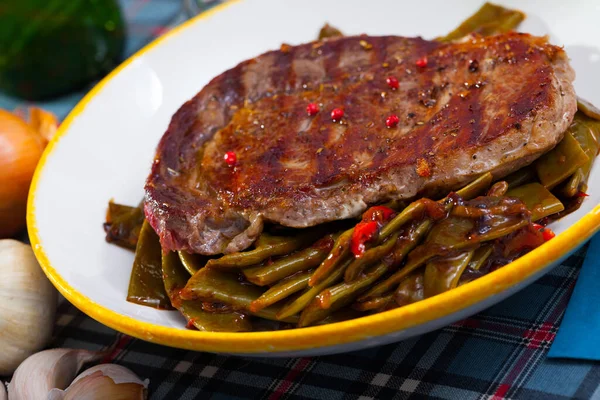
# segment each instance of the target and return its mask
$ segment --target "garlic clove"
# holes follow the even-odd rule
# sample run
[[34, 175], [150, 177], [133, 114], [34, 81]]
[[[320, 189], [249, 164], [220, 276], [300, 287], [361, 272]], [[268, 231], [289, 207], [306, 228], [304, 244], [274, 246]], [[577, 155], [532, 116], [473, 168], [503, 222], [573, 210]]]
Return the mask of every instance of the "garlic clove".
[[5, 385], [1, 380], [0, 382], [0, 400], [7, 400], [7, 394]]
[[68, 386], [81, 368], [85, 363], [97, 361], [106, 354], [103, 352], [95, 352], [86, 350], [70, 349], [52, 349], [37, 353], [27, 358], [16, 370], [8, 387], [8, 393], [11, 400], [45, 399], [52, 388], [57, 388], [62, 389]]
[[101, 364], [85, 371], [76, 378], [66, 390], [53, 389], [49, 394], [48, 400], [101, 400], [105, 399], [120, 400], [143, 400], [147, 398], [147, 389], [148, 381], [141, 381], [140, 378], [128, 369], [122, 366], [114, 364]]

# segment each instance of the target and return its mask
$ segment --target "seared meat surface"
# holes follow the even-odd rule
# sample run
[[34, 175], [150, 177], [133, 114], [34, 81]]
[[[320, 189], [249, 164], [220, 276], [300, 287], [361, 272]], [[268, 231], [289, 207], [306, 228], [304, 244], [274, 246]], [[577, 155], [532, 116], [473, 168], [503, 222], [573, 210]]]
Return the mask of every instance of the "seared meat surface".
[[[146, 185], [145, 214], [166, 249], [208, 254], [238, 251], [250, 246], [267, 221], [293, 227], [307, 227], [329, 221], [359, 216], [368, 206], [393, 199], [408, 199], [420, 195], [434, 196], [444, 194], [489, 171], [499, 178], [529, 163], [559, 143], [577, 108], [572, 82], [574, 74], [562, 49], [547, 43], [545, 39], [526, 34], [513, 33], [485, 38], [473, 38], [457, 43], [444, 44], [419, 38], [362, 36], [338, 38], [296, 46], [286, 46], [244, 62], [217, 77], [177, 111], [161, 141]], [[223, 158], [227, 152], [234, 152], [237, 160], [232, 167]], [[341, 108], [345, 116], [333, 122], [331, 110]], [[385, 120], [393, 114], [399, 118], [397, 126], [388, 127]], [[307, 111], [308, 103], [317, 103], [319, 111], [311, 116]], [[389, 76], [398, 79], [397, 89], [387, 82]]]

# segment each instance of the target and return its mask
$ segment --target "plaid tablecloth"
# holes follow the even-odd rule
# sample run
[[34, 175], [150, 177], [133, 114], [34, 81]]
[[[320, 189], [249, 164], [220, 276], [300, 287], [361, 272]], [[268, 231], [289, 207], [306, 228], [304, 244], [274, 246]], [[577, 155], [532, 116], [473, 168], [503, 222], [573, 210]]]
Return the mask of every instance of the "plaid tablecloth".
[[[224, 399], [247, 398], [274, 399], [294, 398], [333, 399], [401, 399], [416, 398], [467, 399], [579, 399], [600, 398], [600, 363], [592, 362], [547, 359], [546, 354], [554, 338], [576, 280], [585, 252], [585, 247], [555, 269], [521, 292], [482, 313], [438, 331], [396, 344], [340, 355], [293, 359], [264, 359], [233, 357], [187, 351], [155, 345], [120, 334], [94, 321], [64, 300], [59, 307], [56, 328], [52, 346], [95, 349], [105, 349], [117, 343], [109, 359], [130, 368], [142, 378], [150, 378], [150, 399]], [[128, 54], [133, 52], [184, 18], [177, 0], [122, 0], [123, 10], [129, 23]], [[64, 117], [84, 93], [83, 92], [40, 105]], [[16, 100], [0, 96], [0, 107], [10, 109], [23, 105]]]

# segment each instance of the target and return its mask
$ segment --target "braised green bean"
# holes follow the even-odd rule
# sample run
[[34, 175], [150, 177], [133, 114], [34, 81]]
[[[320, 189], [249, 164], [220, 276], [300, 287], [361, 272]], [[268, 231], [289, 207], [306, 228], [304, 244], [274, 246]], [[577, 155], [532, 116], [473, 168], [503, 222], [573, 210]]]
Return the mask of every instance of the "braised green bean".
[[322, 40], [327, 38], [338, 37], [344, 36], [342, 32], [338, 29], [326, 23], [320, 30], [318, 37], [318, 40]]
[[491, 255], [493, 251], [493, 246], [488, 244], [489, 245], [483, 245], [476, 249], [471, 260], [468, 265], [468, 269], [469, 268], [473, 270], [479, 270]]
[[531, 220], [536, 221], [540, 219], [564, 210], [564, 206], [561, 201], [557, 198], [547, 189], [539, 183], [530, 183], [513, 189], [511, 189], [507, 192], [507, 196], [518, 198], [525, 203], [526, 207], [532, 212]]
[[350, 262], [348, 259], [346, 262], [333, 270], [326, 278], [315, 285], [306, 289], [299, 297], [285, 305], [279, 312], [277, 315], [278, 318], [286, 318], [295, 315], [304, 309], [320, 292], [341, 280], [346, 269]]
[[320, 240], [312, 246], [281, 258], [268, 265], [249, 268], [242, 270], [247, 280], [259, 286], [269, 285], [295, 273], [308, 270], [320, 265], [327, 256], [331, 247], [330, 242], [333, 242], [333, 236], [330, 235]]
[[375, 297], [371, 299], [367, 300], [363, 302], [355, 302], [351, 308], [361, 311], [382, 310], [386, 308], [393, 300], [393, 294], [389, 294], [381, 297]]
[[271, 320], [278, 320], [286, 322], [297, 322], [297, 317], [292, 316], [280, 318], [276, 316], [280, 309], [276, 305], [265, 308], [254, 313], [250, 309], [251, 303], [262, 295], [264, 291], [263, 289], [253, 285], [242, 285], [238, 279], [237, 275], [211, 268], [204, 268], [200, 270], [189, 280], [184, 289], [180, 290], [180, 295], [183, 300], [199, 300], [207, 302], [213, 302], [226, 304], [236, 311], [244, 311], [263, 318]]
[[329, 277], [338, 267], [340, 264], [344, 263], [350, 254], [350, 242], [355, 228], [351, 228], [340, 235], [335, 241], [331, 251], [315, 271], [309, 280], [309, 286], [313, 287], [319, 284]]
[[424, 273], [424, 294], [425, 298], [431, 297], [449, 290], [456, 287], [461, 276], [464, 271], [473, 257], [474, 251], [471, 250], [449, 258], [437, 258], [427, 263]]
[[108, 242], [130, 250], [135, 250], [140, 233], [142, 225], [144, 221], [144, 215], [141, 207], [132, 207], [115, 203], [111, 201], [108, 208], [106, 222], [103, 226], [106, 234], [106, 241]]
[[136, 248], [134, 261], [129, 283], [127, 301], [159, 309], [171, 309], [172, 307], [169, 299], [165, 291], [162, 274], [162, 262], [161, 249], [158, 237], [147, 221], [144, 220], [140, 233]]
[[461, 189], [457, 190], [456, 192], [459, 196], [465, 200], [470, 200], [476, 197], [485, 193], [492, 183], [493, 179], [493, 175], [489, 172], [482, 175]]
[[590, 102], [579, 97], [577, 97], [577, 102], [578, 110], [580, 111], [587, 116], [591, 118], [596, 120], [600, 120], [600, 109], [599, 109], [591, 103]]
[[397, 306], [403, 306], [423, 300], [425, 298], [424, 293], [424, 275], [423, 271], [419, 271], [410, 275], [400, 283], [394, 293], [394, 299]]
[[503, 180], [507, 182], [509, 187], [509, 190], [526, 184], [532, 182], [537, 179], [537, 175], [535, 170], [532, 166], [528, 166], [520, 169], [512, 173], [503, 179]]
[[505, 181], [499, 181], [492, 185], [492, 187], [488, 190], [487, 195], [487, 196], [496, 197], [501, 197], [505, 195], [508, 190], [509, 186], [507, 182]]
[[445, 36], [435, 39], [439, 41], [446, 42], [460, 39], [467, 35], [474, 33], [480, 34], [484, 36], [489, 36], [507, 32], [516, 28], [525, 18], [525, 14], [520, 11], [509, 9], [490, 3], [485, 3], [477, 12], [464, 21], [461, 25]]
[[357, 279], [367, 267], [382, 259], [392, 251], [398, 239], [400, 232], [396, 232], [380, 245], [366, 250], [362, 256], [353, 260], [345, 271], [344, 280], [348, 283]]
[[256, 312], [281, 300], [286, 298], [295, 293], [308, 287], [308, 281], [313, 271], [305, 271], [293, 275], [283, 279], [273, 286], [250, 304], [250, 309], [252, 312]]
[[284, 240], [264, 245], [253, 250], [228, 254], [216, 259], [209, 260], [206, 264], [206, 268], [217, 269], [244, 268], [259, 264], [270, 257], [285, 255], [306, 246], [315, 241], [315, 231], [300, 234], [294, 237], [289, 237]]
[[181, 262], [184, 267], [188, 272], [191, 275], [195, 274], [198, 270], [204, 267], [210, 258], [210, 257], [198, 254], [191, 254], [184, 251], [178, 251], [178, 255]]
[[381, 263], [372, 270], [351, 283], [347, 283], [343, 282], [326, 289], [313, 299], [311, 303], [302, 311], [297, 327], [303, 327], [311, 325], [318, 321], [323, 319], [335, 311], [353, 302], [358, 295], [388, 271], [389, 267], [386, 263]]
[[201, 331], [237, 332], [248, 331], [252, 331], [252, 326], [248, 317], [241, 313], [236, 312], [224, 313], [212, 313], [203, 310], [201, 302], [183, 300], [179, 298], [179, 290], [185, 287], [189, 277], [188, 273], [184, 268], [176, 253], [172, 252], [162, 252], [162, 271], [165, 290], [170, 300], [172, 305], [180, 311], [187, 321]]
[[[364, 295], [358, 301], [364, 301], [371, 298], [379, 296], [387, 292], [402, 281], [404, 278], [421, 264], [411, 266], [408, 262], [407, 265], [393, 274], [388, 278], [380, 282], [372, 288]], [[431, 220], [424, 220], [408, 233], [406, 240], [401, 245], [395, 253], [399, 254], [397, 261], [400, 261], [405, 258], [408, 253], [414, 249], [430, 229], [433, 224]]]
[[565, 180], [577, 170], [589, 161], [589, 158], [573, 135], [570, 130], [565, 133], [563, 140], [553, 149], [538, 159], [535, 163], [535, 168], [540, 181], [544, 186], [550, 190]]

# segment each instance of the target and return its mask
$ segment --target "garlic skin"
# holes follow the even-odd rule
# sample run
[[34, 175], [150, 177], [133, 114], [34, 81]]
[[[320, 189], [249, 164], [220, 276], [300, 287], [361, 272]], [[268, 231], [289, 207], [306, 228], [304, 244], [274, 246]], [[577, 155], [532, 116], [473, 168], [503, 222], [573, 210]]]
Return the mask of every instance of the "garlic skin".
[[77, 377], [66, 390], [54, 389], [50, 391], [47, 400], [101, 400], [105, 399], [118, 400], [143, 400], [147, 399], [147, 391], [148, 381], [142, 381], [130, 370], [122, 366], [114, 364], [101, 364], [86, 370]]
[[8, 393], [11, 400], [46, 399], [50, 391], [54, 388], [62, 389], [68, 386], [84, 364], [100, 360], [107, 353], [73, 349], [52, 349], [37, 353], [27, 358], [16, 370], [8, 387]]
[[0, 382], [0, 400], [7, 400], [7, 394], [5, 385], [1, 380]]
[[0, 375], [10, 376], [20, 363], [29, 356], [47, 345], [51, 337], [54, 324], [57, 301], [57, 291], [48, 280], [41, 269], [30, 246], [12, 239], [0, 240], [0, 348], [2, 352], [0, 359]]

